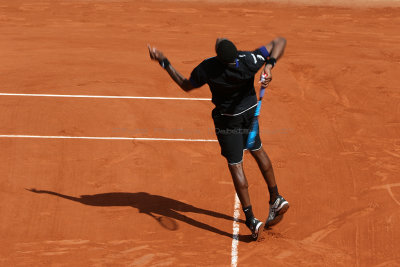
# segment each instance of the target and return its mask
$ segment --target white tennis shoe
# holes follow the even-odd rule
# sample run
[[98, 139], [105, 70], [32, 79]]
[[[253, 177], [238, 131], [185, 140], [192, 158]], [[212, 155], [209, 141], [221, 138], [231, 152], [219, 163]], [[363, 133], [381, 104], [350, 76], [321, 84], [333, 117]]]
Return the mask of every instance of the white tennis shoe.
[[289, 207], [289, 203], [282, 196], [278, 196], [274, 203], [269, 205], [269, 215], [267, 220], [265, 224], [265, 228], [275, 225], [281, 221], [283, 217], [283, 214], [287, 211]]

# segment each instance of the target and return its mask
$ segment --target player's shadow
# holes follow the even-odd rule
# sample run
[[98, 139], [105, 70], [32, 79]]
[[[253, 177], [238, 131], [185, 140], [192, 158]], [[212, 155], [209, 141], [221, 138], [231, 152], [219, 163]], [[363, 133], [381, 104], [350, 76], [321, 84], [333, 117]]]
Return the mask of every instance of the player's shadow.
[[[180, 201], [158, 195], [154, 195], [144, 192], [131, 193], [121, 192], [117, 192], [89, 195], [82, 195], [79, 197], [75, 197], [62, 194], [55, 192], [45, 190], [25, 189], [29, 191], [40, 194], [48, 194], [53, 195], [87, 205], [94, 206], [130, 206], [138, 209], [139, 213], [147, 214], [155, 219], [165, 228], [171, 230], [177, 230], [178, 226], [175, 220], [187, 223], [193, 226], [232, 238], [232, 234], [221, 230], [207, 224], [198, 221], [180, 213], [181, 212], [189, 212], [202, 214], [225, 220], [234, 221], [233, 217], [217, 212], [195, 207]], [[239, 241], [246, 242], [251, 242], [251, 235], [239, 235]], [[240, 223], [244, 224], [244, 220], [239, 220]]]

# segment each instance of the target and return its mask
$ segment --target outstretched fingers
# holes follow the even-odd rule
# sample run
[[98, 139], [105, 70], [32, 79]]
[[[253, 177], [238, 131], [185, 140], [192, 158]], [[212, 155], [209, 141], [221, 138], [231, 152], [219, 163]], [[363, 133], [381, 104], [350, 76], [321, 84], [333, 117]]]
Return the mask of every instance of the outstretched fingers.
[[150, 58], [153, 60], [155, 60], [155, 48], [150, 46], [151, 45], [147, 44], [148, 50], [149, 50]]
[[162, 52], [156, 48], [154, 47], [152, 47], [148, 44], [147, 46], [149, 51], [150, 57], [153, 60], [161, 61], [162, 60], [165, 58]]

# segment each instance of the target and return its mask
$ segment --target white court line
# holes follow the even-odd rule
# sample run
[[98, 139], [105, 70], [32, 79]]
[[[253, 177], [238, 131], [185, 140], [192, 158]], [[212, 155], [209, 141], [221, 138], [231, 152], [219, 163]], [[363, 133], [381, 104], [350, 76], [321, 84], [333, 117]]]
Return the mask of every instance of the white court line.
[[237, 266], [238, 256], [238, 251], [239, 231], [239, 222], [240, 210], [239, 212], [240, 206], [240, 202], [238, 197], [236, 193], [235, 196], [234, 213], [233, 232], [232, 246], [231, 257], [231, 265], [232, 267], [236, 267]]
[[0, 138], [29, 138], [50, 139], [78, 139], [99, 140], [128, 140], [149, 141], [172, 141], [193, 142], [217, 142], [217, 140], [211, 139], [185, 139], [163, 138], [147, 138], [125, 137], [94, 137], [72, 136], [49, 136], [29, 135], [0, 135]]
[[182, 100], [203, 101], [209, 101], [212, 99], [206, 98], [190, 98], [168, 97], [151, 97], [129, 96], [110, 96], [88, 95], [69, 95], [47, 94], [29, 94], [9, 93], [0, 93], [0, 96], [21, 96], [42, 97], [53, 97], [74, 98], [98, 98], [119, 99], [137, 99], [158, 100]]

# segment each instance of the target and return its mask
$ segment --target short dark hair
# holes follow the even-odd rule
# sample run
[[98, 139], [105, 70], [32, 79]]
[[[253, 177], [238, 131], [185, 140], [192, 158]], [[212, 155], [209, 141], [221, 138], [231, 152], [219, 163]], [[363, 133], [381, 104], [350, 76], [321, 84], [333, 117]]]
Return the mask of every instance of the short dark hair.
[[224, 39], [217, 43], [216, 51], [217, 53], [217, 58], [222, 62], [227, 64], [232, 63], [234, 63], [238, 55], [238, 52], [236, 47], [231, 41], [227, 39]]

